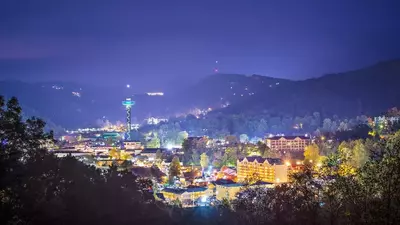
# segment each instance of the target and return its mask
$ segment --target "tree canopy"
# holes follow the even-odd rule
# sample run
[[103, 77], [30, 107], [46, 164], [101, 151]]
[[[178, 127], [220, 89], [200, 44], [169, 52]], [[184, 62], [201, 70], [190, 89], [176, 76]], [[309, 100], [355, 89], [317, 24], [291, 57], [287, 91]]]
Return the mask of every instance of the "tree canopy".
[[[0, 224], [110, 224], [114, 223], [125, 224], [138, 222], [152, 224], [161, 224], [168, 223], [168, 215], [153, 204], [144, 204], [146, 193], [136, 187], [135, 178], [131, 173], [118, 171], [114, 167], [105, 173], [92, 167], [86, 165], [72, 157], [57, 158], [45, 148], [45, 143], [52, 141], [52, 134], [44, 132], [45, 123], [41, 119], [31, 118], [24, 121], [22, 117], [22, 110], [16, 98], [11, 98], [6, 103], [4, 98], [0, 96]], [[148, 215], [154, 213], [151, 217], [142, 215]], [[132, 210], [141, 213], [132, 213]]]

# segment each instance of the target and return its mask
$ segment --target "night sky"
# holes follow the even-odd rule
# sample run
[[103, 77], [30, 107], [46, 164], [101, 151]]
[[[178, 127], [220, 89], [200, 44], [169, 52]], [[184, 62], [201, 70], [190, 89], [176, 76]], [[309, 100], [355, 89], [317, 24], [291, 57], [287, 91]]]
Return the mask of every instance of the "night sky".
[[219, 60], [219, 69], [221, 73], [257, 74], [292, 79], [301, 79], [318, 76], [328, 73], [355, 69], [384, 60], [400, 58], [400, 0], [370, 0], [280, 0], [276, 1], [266, 0], [185, 0], [181, 1], [169, 0], [126, 0], [0, 0], [0, 78], [12, 78], [28, 81], [70, 81], [100, 85], [122, 85], [127, 83], [151, 90], [198, 80], [213, 73], [215, 61]]

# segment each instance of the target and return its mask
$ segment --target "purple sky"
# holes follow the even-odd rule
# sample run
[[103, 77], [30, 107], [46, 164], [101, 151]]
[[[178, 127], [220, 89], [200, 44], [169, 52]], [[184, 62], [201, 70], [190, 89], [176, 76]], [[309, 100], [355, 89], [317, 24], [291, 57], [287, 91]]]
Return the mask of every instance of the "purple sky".
[[267, 0], [164, 0], [42, 0], [28, 1], [16, 0], [0, 0], [0, 78], [12, 78], [30, 81], [71, 81], [101, 85], [120, 85], [128, 83], [147, 89], [161, 89], [166, 86], [182, 84], [178, 81], [195, 81], [213, 73], [215, 61], [219, 61], [220, 73], [232, 73], [257, 74], [283, 78], [300, 79], [359, 68], [383, 60], [400, 58], [400, 0], [378, 0], [281, 0], [277, 1]]

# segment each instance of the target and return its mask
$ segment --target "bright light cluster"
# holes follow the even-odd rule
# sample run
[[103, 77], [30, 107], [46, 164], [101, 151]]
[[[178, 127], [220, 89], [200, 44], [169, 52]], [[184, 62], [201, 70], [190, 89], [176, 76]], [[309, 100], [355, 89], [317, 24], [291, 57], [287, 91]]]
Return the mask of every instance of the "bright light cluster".
[[165, 94], [162, 92], [148, 92], [147, 95], [152, 96], [162, 96]]
[[73, 95], [77, 97], [81, 97], [81, 94], [78, 92], [72, 92], [72, 96]]
[[161, 122], [166, 122], [169, 120], [164, 118], [159, 118], [151, 117], [146, 119], [147, 123], [147, 124], [152, 125], [156, 125], [160, 123]]
[[55, 85], [53, 85], [52, 88], [58, 90], [62, 90], [63, 88], [63, 87]]

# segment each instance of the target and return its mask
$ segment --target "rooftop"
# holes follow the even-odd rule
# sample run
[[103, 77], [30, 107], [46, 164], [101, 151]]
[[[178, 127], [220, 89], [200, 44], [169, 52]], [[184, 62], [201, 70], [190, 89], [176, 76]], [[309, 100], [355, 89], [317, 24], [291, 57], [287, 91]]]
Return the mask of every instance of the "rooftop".
[[293, 140], [297, 138], [299, 138], [303, 140], [308, 140], [311, 138], [304, 136], [275, 136], [273, 137], [267, 138], [267, 140], [278, 140], [282, 138], [288, 140]]
[[161, 191], [165, 192], [177, 194], [182, 194], [186, 191], [185, 189], [171, 188], [165, 188]]
[[231, 180], [223, 179], [219, 179], [221, 180], [217, 180], [212, 184], [225, 187], [240, 187], [245, 185], [241, 183], [237, 183]]
[[[230, 180], [217, 180], [217, 181], [213, 183], [216, 185], [218, 185], [226, 187], [238, 187], [245, 186], [245, 184], [241, 183], [236, 183]], [[273, 183], [261, 181], [259, 181], [255, 183], [250, 185], [250, 186], [265, 185], [273, 185]]]
[[189, 192], [201, 192], [207, 190], [207, 187], [195, 187], [193, 188], [187, 188], [186, 191]]
[[274, 165], [282, 165], [283, 163], [281, 159], [279, 158], [264, 158], [260, 156], [254, 156], [250, 157], [246, 157], [241, 160], [238, 161], [244, 161], [242, 160], [247, 159], [248, 162], [254, 162], [256, 159], [258, 163], [264, 163], [266, 160], [269, 164]]
[[207, 187], [194, 187], [192, 188], [181, 189], [177, 188], [167, 188], [163, 189], [163, 192], [167, 192], [177, 194], [182, 194], [186, 192], [201, 192], [207, 190]]

